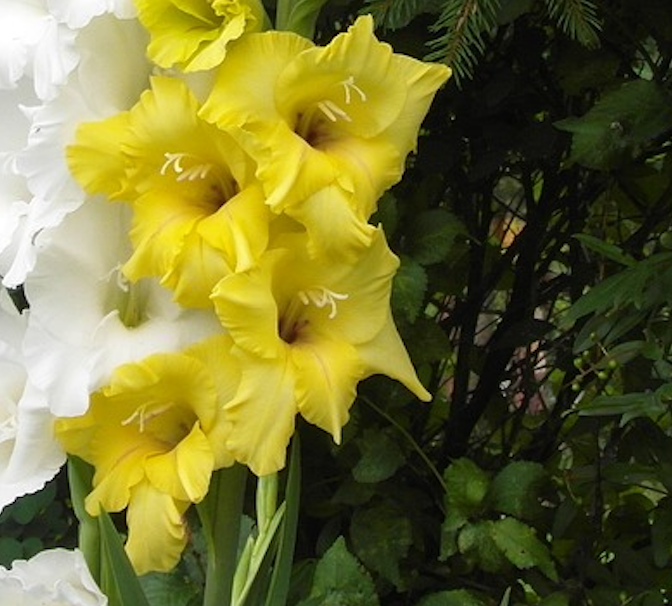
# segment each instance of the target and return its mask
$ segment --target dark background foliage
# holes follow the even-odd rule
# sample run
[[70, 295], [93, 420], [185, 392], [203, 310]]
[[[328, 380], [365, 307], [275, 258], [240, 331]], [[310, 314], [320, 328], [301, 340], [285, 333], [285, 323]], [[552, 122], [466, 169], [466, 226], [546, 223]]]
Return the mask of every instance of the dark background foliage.
[[[398, 52], [449, 62], [457, 74], [437, 96], [403, 182], [385, 195], [376, 213], [402, 263], [392, 296], [395, 317], [424, 383], [436, 394], [430, 406], [416, 401], [403, 387], [377, 376], [364, 382], [340, 446], [306, 424], [300, 426], [304, 459], [300, 525], [291, 597], [292, 605], [390, 606], [621, 605], [668, 605], [672, 584], [672, 440], [670, 432], [672, 385], [670, 298], [672, 291], [672, 91], [672, 19], [667, 0], [369, 0], [328, 3], [318, 21], [319, 36], [326, 41], [358, 12], [373, 11], [381, 38], [390, 41]], [[1, 549], [34, 551], [72, 536], [71, 518], [53, 512], [64, 503], [59, 478], [52, 491], [31, 509], [24, 498], [3, 515]], [[174, 593], [168, 604], [188, 604], [190, 592]]]

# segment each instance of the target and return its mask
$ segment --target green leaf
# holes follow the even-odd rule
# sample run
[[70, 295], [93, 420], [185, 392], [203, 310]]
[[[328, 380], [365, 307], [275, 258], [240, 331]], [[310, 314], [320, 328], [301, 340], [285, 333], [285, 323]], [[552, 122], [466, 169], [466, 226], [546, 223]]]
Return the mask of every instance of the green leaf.
[[171, 574], [152, 573], [142, 576], [139, 580], [150, 606], [190, 606], [191, 602], [199, 595], [199, 588], [192, 583], [181, 574]]
[[385, 30], [396, 30], [405, 27], [417, 16], [432, 9], [438, 2], [430, 0], [367, 0], [362, 12], [364, 14], [369, 13], [373, 15], [377, 27], [381, 27]]
[[531, 527], [513, 518], [508, 517], [492, 523], [492, 537], [494, 542], [510, 562], [519, 569], [539, 568], [546, 576], [552, 580], [557, 581], [557, 573], [549, 551], [548, 547], [538, 539]]
[[416, 261], [423, 265], [427, 265], [441, 262], [447, 258], [457, 237], [466, 235], [466, 231], [460, 220], [448, 211], [441, 209], [432, 209], [417, 216], [412, 225], [409, 234], [411, 249], [411, 254]]
[[612, 396], [602, 395], [596, 397], [585, 404], [582, 403], [576, 408], [581, 416], [601, 416], [622, 415], [621, 425], [627, 423], [630, 419], [640, 417], [655, 417], [667, 411], [667, 406], [662, 402], [657, 392], [638, 392]]
[[388, 504], [383, 504], [367, 509], [360, 509], [355, 512], [350, 527], [350, 535], [354, 552], [363, 563], [370, 569], [378, 573], [391, 582], [398, 588], [402, 588], [403, 582], [400, 570], [400, 562], [407, 554], [413, 540], [411, 524], [408, 518], [398, 508]]
[[569, 597], [564, 593], [557, 592], [547, 596], [539, 602], [539, 606], [569, 606], [570, 602]]
[[312, 588], [308, 599], [302, 601], [296, 606], [377, 606], [379, 603], [372, 579], [367, 572], [354, 556], [347, 550], [344, 537], [339, 537], [324, 555], [317, 564], [314, 575]]
[[56, 483], [50, 482], [41, 490], [35, 493], [23, 496], [15, 501], [11, 507], [11, 516], [14, 521], [22, 525], [27, 525], [42, 511], [53, 501], [56, 495]]
[[539, 510], [538, 490], [540, 486], [547, 478], [547, 473], [541, 464], [528, 461], [517, 461], [509, 464], [496, 475], [492, 482], [488, 496], [492, 508], [499, 512], [511, 515], [523, 519], [532, 519]]
[[279, 0], [277, 5], [276, 20], [276, 29], [291, 31], [307, 38], [311, 39], [313, 37], [317, 16], [327, 0]]
[[79, 523], [78, 536], [78, 545], [84, 556], [93, 577], [99, 585], [101, 578], [101, 546], [100, 529], [98, 520], [87, 513], [84, 504], [85, 499], [92, 489], [92, 482], [94, 471], [93, 467], [77, 457], [69, 456], [67, 466], [68, 479], [72, 504], [76, 516]]
[[602, 27], [597, 16], [597, 8], [592, 0], [546, 0], [550, 18], [555, 19], [564, 32], [574, 39], [589, 47], [593, 48], [599, 46], [599, 39], [597, 33]]
[[621, 166], [640, 154], [643, 148], [652, 141], [672, 128], [672, 103], [669, 94], [655, 82], [644, 80], [637, 80], [623, 84], [620, 88], [607, 93], [582, 118], [568, 118], [554, 124], [558, 128], [573, 134], [570, 160], [589, 168], [600, 170], [610, 170]]
[[465, 526], [459, 533], [457, 544], [459, 551], [469, 560], [476, 563], [481, 569], [487, 572], [494, 573], [502, 572], [508, 565], [507, 559], [504, 556], [501, 549], [494, 540], [494, 522], [488, 520]]
[[653, 522], [651, 528], [651, 537], [653, 557], [655, 565], [661, 569], [667, 566], [672, 555], [672, 509], [670, 509], [671, 502], [668, 498], [658, 504], [653, 513]]
[[575, 234], [573, 237], [580, 242], [587, 248], [601, 255], [606, 258], [614, 261], [625, 266], [633, 266], [637, 261], [630, 255], [624, 253], [622, 249], [614, 244], [609, 243], [588, 234]]
[[457, 590], [443, 591], [426, 596], [415, 606], [486, 606], [486, 603], [469, 591], [462, 589]]
[[358, 442], [362, 455], [360, 459], [351, 471], [356, 482], [365, 483], [372, 483], [381, 482], [391, 477], [405, 461], [404, 455], [398, 444], [385, 432], [374, 429], [365, 430], [363, 437]]
[[122, 541], [107, 512], [102, 509], [97, 519], [100, 533], [101, 555], [101, 570], [100, 587], [104, 594], [108, 596], [110, 606], [149, 606], [137, 576], [126, 554]]
[[410, 257], [401, 255], [401, 264], [397, 273], [394, 278], [391, 302], [392, 308], [401, 314], [411, 323], [415, 322], [423, 307], [425, 294], [427, 286], [427, 275], [425, 270], [422, 265]]
[[473, 461], [467, 458], [461, 458], [454, 461], [444, 472], [444, 478], [446, 486], [445, 502], [447, 512], [451, 509], [457, 509], [466, 516], [476, 515], [481, 512], [490, 483], [490, 478], [488, 474], [477, 466]]
[[444, 480], [446, 488], [444, 499], [446, 514], [441, 527], [441, 536], [440, 559], [444, 560], [458, 552], [459, 530], [468, 523], [469, 519], [477, 516], [482, 512], [490, 482], [489, 476], [472, 461], [466, 458], [462, 458], [454, 461], [444, 472]]

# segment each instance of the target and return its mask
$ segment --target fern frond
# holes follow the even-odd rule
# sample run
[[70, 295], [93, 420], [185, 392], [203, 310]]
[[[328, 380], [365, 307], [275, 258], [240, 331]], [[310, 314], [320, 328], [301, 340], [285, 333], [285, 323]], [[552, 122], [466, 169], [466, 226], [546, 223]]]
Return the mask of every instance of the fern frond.
[[454, 76], [458, 84], [462, 79], [471, 77], [474, 68], [480, 56], [485, 51], [485, 35], [496, 27], [496, 19], [500, 4], [500, 0], [447, 0], [437, 21], [432, 28], [433, 32], [445, 32], [428, 43], [433, 50], [427, 56], [428, 60], [444, 62], [452, 68]]
[[555, 20], [563, 31], [573, 39], [588, 47], [593, 48], [599, 46], [599, 40], [598, 33], [601, 29], [601, 23], [597, 15], [597, 8], [593, 0], [545, 0], [549, 17]]
[[436, 0], [367, 0], [362, 13], [371, 13], [377, 26], [385, 30], [396, 30], [404, 27], [410, 23], [414, 18], [422, 14], [432, 12], [439, 12], [440, 6]]

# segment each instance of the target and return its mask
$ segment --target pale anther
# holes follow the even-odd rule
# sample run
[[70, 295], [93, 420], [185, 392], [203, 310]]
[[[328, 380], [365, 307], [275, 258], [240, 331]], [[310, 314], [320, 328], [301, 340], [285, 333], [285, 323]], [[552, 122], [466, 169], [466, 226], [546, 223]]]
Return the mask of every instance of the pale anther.
[[359, 96], [362, 102], [367, 102], [367, 96], [365, 92], [359, 87], [355, 83], [352, 75], [346, 79], [339, 83], [344, 87], [345, 99], [345, 103], [350, 105], [351, 99], [351, 90], [354, 90]]
[[305, 291], [301, 291], [297, 294], [304, 305], [312, 303], [319, 308], [330, 306], [330, 312], [328, 318], [331, 319], [335, 318], [337, 314], [337, 301], [343, 301], [348, 299], [349, 295], [345, 293], [339, 293], [328, 289], [324, 287], [316, 287]]
[[183, 159], [189, 156], [194, 157], [189, 154], [183, 153], [175, 153], [167, 152], [163, 154], [166, 159], [160, 170], [160, 174], [165, 176], [168, 169], [172, 166], [173, 171], [178, 174], [177, 181], [180, 182], [187, 180], [192, 181], [205, 178], [213, 167], [212, 163], [205, 163], [197, 164], [186, 169], [182, 164]]

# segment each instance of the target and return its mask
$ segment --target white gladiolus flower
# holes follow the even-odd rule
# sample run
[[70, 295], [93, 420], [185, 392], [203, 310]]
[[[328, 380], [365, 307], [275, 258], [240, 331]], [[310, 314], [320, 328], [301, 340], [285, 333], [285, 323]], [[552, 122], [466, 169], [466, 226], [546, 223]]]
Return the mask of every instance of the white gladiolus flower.
[[103, 595], [93, 579], [80, 550], [52, 549], [39, 553], [29, 560], [15, 560], [10, 570], [0, 566], [0, 594], [4, 604], [15, 606], [105, 606], [109, 603], [107, 597]]
[[119, 271], [130, 254], [128, 210], [123, 204], [111, 204], [99, 199], [91, 199], [64, 220], [60, 226], [52, 231], [50, 243], [41, 253], [35, 268], [25, 284], [26, 294], [31, 306], [25, 349], [32, 381], [46, 392], [52, 412], [58, 416], [82, 415], [88, 408], [89, 394], [107, 383], [114, 368], [124, 363], [141, 359], [153, 353], [178, 350], [209, 335], [222, 331], [214, 312], [183, 309], [173, 302], [171, 293], [149, 277], [131, 285]]
[[38, 491], [54, 477], [65, 461], [65, 455], [53, 434], [53, 418], [46, 403], [45, 395], [28, 381], [24, 358], [21, 348], [26, 326], [26, 318], [20, 315], [12, 305], [4, 290], [0, 302], [0, 510], [21, 496]]
[[[0, 107], [6, 119], [7, 129], [0, 138], [0, 274], [4, 285], [11, 287], [21, 284], [34, 265], [37, 253], [49, 229], [57, 225], [83, 202], [84, 194], [69, 173], [65, 158], [65, 147], [73, 141], [75, 129], [83, 121], [96, 121], [131, 107], [146, 86], [150, 68], [145, 58], [146, 35], [137, 20], [117, 17], [132, 15], [132, 9], [125, 0], [52, 2], [59, 11], [47, 12], [43, 1], [8, 0], [7, 6], [25, 5], [23, 22], [32, 24], [16, 30], [16, 45], [23, 44], [21, 53], [0, 42]], [[40, 53], [54, 60], [72, 55], [56, 76], [56, 67], [34, 63], [31, 69], [11, 57], [29, 54], [41, 19], [58, 28], [58, 41], [40, 37], [40, 44], [48, 46]], [[3, 33], [6, 4], [0, 6], [0, 37]], [[73, 24], [82, 24], [82, 29], [72, 29], [57, 19]], [[53, 90], [45, 93], [43, 79]], [[63, 39], [70, 38], [65, 52]]]

